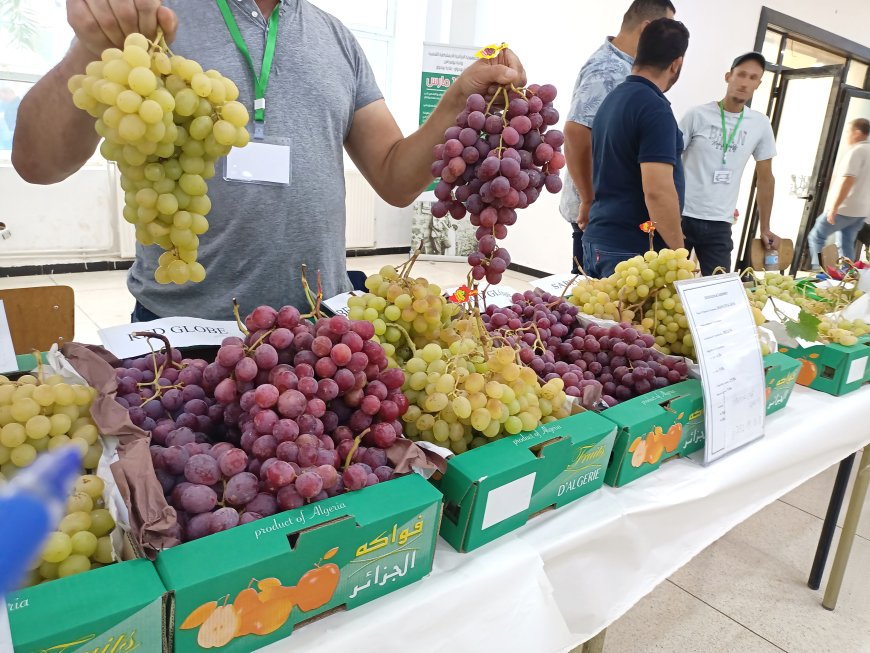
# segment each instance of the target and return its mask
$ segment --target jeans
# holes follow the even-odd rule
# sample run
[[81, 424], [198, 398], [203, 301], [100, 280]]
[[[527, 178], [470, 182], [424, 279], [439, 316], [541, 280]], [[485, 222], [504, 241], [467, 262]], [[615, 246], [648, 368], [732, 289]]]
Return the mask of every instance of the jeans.
[[732, 234], [732, 226], [729, 222], [700, 219], [686, 216], [682, 216], [682, 226], [686, 250], [695, 250], [703, 276], [710, 276], [717, 268], [722, 267], [727, 273], [731, 268], [731, 255], [733, 247]]
[[614, 272], [617, 264], [643, 254], [643, 252], [619, 250], [609, 246], [599, 246], [595, 243], [584, 239], [582, 246], [583, 250], [583, 263], [584, 271], [588, 276], [599, 279], [611, 276]]
[[839, 214], [835, 216], [835, 224], [830, 224], [827, 220], [827, 212], [817, 217], [815, 224], [808, 236], [811, 264], [814, 269], [819, 268], [819, 255], [829, 237], [838, 231], [842, 233], [843, 250], [840, 254], [846, 256], [853, 255], [853, 247], [859, 233], [864, 225], [864, 218], [843, 216]]
[[574, 274], [580, 273], [577, 267], [578, 262], [585, 267], [584, 261], [583, 238], [583, 231], [578, 226], [576, 222], [572, 222], [571, 225], [572, 229], [573, 247], [573, 251], [571, 265], [571, 272]]
[[146, 308], [137, 300], [131, 315], [131, 323], [146, 322], [159, 319], [161, 318]]

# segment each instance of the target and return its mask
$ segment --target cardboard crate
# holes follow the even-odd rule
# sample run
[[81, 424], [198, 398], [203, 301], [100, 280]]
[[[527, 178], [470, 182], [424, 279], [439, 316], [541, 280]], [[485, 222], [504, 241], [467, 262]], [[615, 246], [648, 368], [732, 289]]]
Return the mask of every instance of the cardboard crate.
[[800, 361], [802, 366], [797, 377], [797, 383], [836, 396], [841, 396], [860, 389], [865, 382], [870, 381], [870, 336], [862, 336], [856, 345], [846, 346], [834, 343], [792, 348], [780, 343], [778, 351]]
[[157, 556], [156, 567], [167, 588], [174, 593], [169, 625], [174, 639], [174, 650], [189, 653], [215, 646], [228, 653], [250, 651], [288, 636], [302, 623], [334, 611], [356, 607], [426, 577], [431, 569], [441, 512], [441, 495], [421, 476], [410, 475], [285, 512], [165, 550]]
[[605, 483], [614, 487], [621, 487], [657, 470], [664, 461], [700, 450], [704, 445], [704, 427], [703, 396], [700, 382], [695, 379], [690, 379], [626, 401], [602, 412], [603, 416], [614, 422], [618, 428], [615, 444], [605, 477]]
[[765, 372], [766, 412], [767, 416], [784, 408], [790, 397], [793, 389], [797, 382], [798, 375], [802, 365], [800, 361], [778, 352], [773, 352], [763, 358]]
[[152, 563], [144, 558], [117, 563], [65, 578], [58, 579], [11, 593], [6, 598], [10, 626], [15, 653], [42, 653], [49, 651], [103, 652], [140, 650], [156, 653], [165, 649], [164, 621], [167, 596], [165, 588]]
[[501, 439], [450, 458], [445, 474], [434, 483], [444, 495], [445, 508], [441, 526], [441, 536], [457, 550], [463, 552], [471, 551], [520, 527], [538, 513], [565, 505], [601, 488], [616, 431], [612, 423], [593, 412], [582, 412], [570, 417], [543, 425], [533, 431]]

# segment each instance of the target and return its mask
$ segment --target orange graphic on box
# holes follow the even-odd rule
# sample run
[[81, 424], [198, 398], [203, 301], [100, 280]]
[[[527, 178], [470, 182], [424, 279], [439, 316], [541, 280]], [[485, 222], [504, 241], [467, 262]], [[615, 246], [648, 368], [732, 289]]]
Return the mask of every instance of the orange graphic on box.
[[340, 570], [338, 566], [331, 563], [323, 565], [323, 561], [332, 558], [338, 551], [337, 547], [324, 554], [323, 558], [301, 577], [295, 586], [283, 586], [278, 578], [254, 579], [230, 603], [228, 594], [218, 601], [210, 601], [194, 609], [181, 624], [180, 628], [185, 630], [199, 628], [197, 642], [201, 648], [219, 648], [226, 645], [235, 638], [251, 634], [260, 636], [272, 633], [285, 624], [294, 608], [308, 612], [326, 605], [332, 598], [339, 584]]

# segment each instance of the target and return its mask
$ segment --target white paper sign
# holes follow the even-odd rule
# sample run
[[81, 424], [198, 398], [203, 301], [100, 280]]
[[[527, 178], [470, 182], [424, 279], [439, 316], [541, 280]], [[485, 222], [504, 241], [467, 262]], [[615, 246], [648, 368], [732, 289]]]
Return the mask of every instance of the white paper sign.
[[[510, 287], [503, 285], [497, 286], [488, 286], [485, 293], [481, 292], [481, 302], [483, 299], [482, 295], [485, 295], [485, 301], [486, 305], [492, 305], [501, 308], [511, 306], [513, 303], [512, 297], [517, 291]], [[443, 290], [447, 296], [452, 296], [460, 286], [454, 286]]]
[[863, 380], [865, 376], [868, 361], [868, 357], [864, 356], [851, 362], [846, 382], [848, 384]]
[[537, 473], [533, 473], [494, 489], [487, 494], [481, 529], [484, 530], [528, 509], [531, 499]]
[[582, 278], [574, 274], [569, 273], [567, 274], [561, 274], [543, 278], [532, 282], [535, 287], [546, 292], [559, 296], [565, 292], [566, 298], [571, 286]]
[[232, 336], [245, 338], [235, 321], [216, 321], [187, 317], [173, 317], [146, 322], [121, 325], [99, 330], [99, 335], [104, 347], [120, 359], [143, 355], [161, 348], [163, 344], [158, 340], [151, 340], [141, 337], [134, 336], [133, 333], [141, 331], [155, 332], [166, 336], [173, 347], [219, 346], [224, 338]]
[[331, 310], [334, 314], [347, 316], [349, 313], [348, 301], [351, 296], [356, 296], [355, 292], [351, 291], [351, 292], [344, 293], [329, 299], [323, 300], [323, 304]]
[[287, 145], [251, 141], [245, 148], [232, 148], [226, 159], [225, 179], [229, 180], [253, 183], [264, 182], [269, 184], [290, 185], [290, 168], [291, 154], [290, 149]]
[[765, 412], [765, 379], [762, 358], [752, 311], [739, 275], [733, 273], [682, 281], [675, 283], [691, 329], [700, 369], [705, 405], [705, 441], [704, 462], [709, 463], [754, 440], [763, 436]]
[[4, 372], [15, 371], [18, 369], [17, 361], [12, 341], [11, 333], [7, 318], [3, 301], [0, 299], [0, 373]]

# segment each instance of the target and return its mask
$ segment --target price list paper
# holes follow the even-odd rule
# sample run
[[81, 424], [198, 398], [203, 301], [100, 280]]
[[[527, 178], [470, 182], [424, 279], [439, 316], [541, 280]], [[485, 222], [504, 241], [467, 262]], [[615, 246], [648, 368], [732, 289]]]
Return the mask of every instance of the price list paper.
[[742, 282], [737, 274], [727, 274], [675, 282], [690, 327], [700, 368], [705, 404], [705, 440], [704, 462], [709, 463], [763, 436], [765, 412], [765, 387], [763, 363], [754, 319]]

